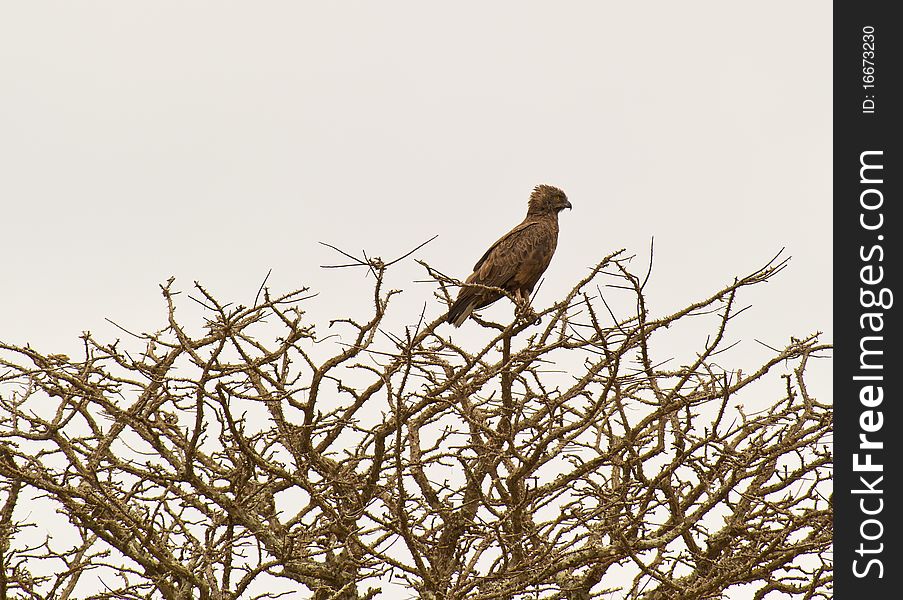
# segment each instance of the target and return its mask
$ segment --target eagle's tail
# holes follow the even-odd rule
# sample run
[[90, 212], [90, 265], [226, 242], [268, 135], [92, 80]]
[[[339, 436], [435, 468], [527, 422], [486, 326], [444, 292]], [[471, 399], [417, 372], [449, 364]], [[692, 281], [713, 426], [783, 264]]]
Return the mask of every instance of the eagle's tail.
[[451, 307], [447, 316], [446, 321], [452, 324], [456, 327], [460, 327], [471, 314], [477, 305], [478, 299], [472, 295], [466, 295], [462, 294], [454, 303]]

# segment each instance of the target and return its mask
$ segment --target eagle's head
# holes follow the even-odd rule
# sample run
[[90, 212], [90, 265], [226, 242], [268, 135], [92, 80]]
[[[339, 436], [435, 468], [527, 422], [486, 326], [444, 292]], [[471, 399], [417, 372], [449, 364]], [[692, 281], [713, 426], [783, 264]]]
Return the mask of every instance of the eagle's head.
[[571, 209], [572, 206], [564, 192], [560, 189], [549, 185], [542, 184], [536, 186], [530, 196], [528, 207], [528, 215], [555, 215], [565, 208]]

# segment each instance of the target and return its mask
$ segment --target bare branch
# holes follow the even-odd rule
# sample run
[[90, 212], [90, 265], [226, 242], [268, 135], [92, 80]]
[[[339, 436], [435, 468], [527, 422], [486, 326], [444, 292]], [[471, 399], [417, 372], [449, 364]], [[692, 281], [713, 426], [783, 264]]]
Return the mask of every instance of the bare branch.
[[[557, 302], [505, 324], [477, 316], [468, 322], [485, 340], [473, 345], [454, 338], [443, 317], [456, 281], [422, 262], [437, 299], [397, 331], [385, 320], [397, 290], [385, 289], [386, 269], [431, 242], [434, 237], [389, 263], [326, 245], [353, 261], [375, 275], [364, 320], [336, 319], [320, 327], [306, 319], [307, 288], [276, 296], [262, 282], [250, 308], [223, 302], [197, 282], [191, 299], [205, 312], [197, 323], [177, 319], [179, 295], [172, 280], [161, 286], [166, 327], [155, 333], [130, 334], [125, 342], [104, 343], [85, 333], [83, 354], [74, 359], [0, 341], [0, 598], [304, 598], [348, 600], [405, 594], [438, 599], [712, 598], [729, 596], [740, 585], [754, 597], [831, 597], [831, 404], [815, 397], [806, 366], [830, 349], [812, 334], [765, 346], [769, 355], [747, 372], [728, 367], [738, 316], [751, 309], [742, 299], [747, 288], [769, 281], [788, 265], [780, 252], [762, 267], [665, 315], [652, 312], [646, 292], [653, 264], [637, 275], [622, 250], [603, 258]], [[696, 332], [697, 346], [675, 343], [678, 323]], [[36, 519], [40, 513], [58, 515], [58, 525]]]

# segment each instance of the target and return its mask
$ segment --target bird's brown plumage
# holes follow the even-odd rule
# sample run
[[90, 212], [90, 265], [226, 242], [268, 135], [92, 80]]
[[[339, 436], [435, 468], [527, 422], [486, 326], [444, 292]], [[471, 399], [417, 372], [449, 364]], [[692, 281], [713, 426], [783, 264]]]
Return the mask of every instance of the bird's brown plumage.
[[502, 292], [487, 288], [498, 288], [526, 301], [541, 276], [548, 266], [556, 248], [558, 233], [558, 212], [572, 206], [562, 190], [548, 185], [540, 185], [535, 187], [530, 197], [526, 219], [493, 244], [474, 266], [474, 272], [467, 278], [447, 316], [447, 322], [460, 326], [473, 311], [487, 306], [503, 296]]

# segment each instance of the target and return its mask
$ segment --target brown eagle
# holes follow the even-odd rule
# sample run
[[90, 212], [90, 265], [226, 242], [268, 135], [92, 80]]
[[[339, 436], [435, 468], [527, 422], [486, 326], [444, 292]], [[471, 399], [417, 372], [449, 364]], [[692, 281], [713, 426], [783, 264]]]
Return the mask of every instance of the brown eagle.
[[474, 272], [467, 278], [447, 316], [447, 321], [458, 328], [473, 311], [485, 307], [502, 297], [504, 293], [487, 288], [501, 288], [526, 304], [534, 287], [549, 264], [556, 248], [559, 228], [558, 223], [558, 213], [565, 208], [572, 209], [571, 204], [562, 190], [548, 185], [539, 185], [534, 188], [529, 200], [527, 214], [525, 220], [493, 244], [474, 266]]

